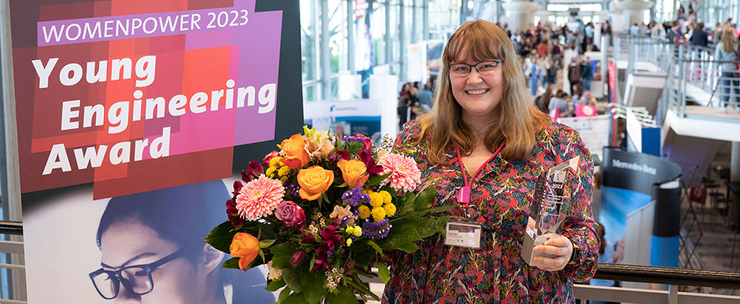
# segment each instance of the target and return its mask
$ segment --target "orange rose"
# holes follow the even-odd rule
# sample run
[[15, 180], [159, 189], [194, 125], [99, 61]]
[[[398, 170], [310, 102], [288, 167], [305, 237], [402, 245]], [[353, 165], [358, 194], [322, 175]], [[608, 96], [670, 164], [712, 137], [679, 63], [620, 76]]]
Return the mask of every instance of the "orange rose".
[[285, 154], [285, 156], [281, 161], [287, 166], [292, 169], [298, 169], [306, 165], [309, 161], [309, 157], [308, 153], [304, 148], [305, 145], [303, 137], [299, 134], [295, 134], [288, 139], [282, 140], [281, 145], [282, 150]]
[[356, 159], [350, 160], [346, 160], [342, 159], [338, 161], [337, 165], [341, 170], [344, 181], [352, 188], [359, 186], [363, 186], [367, 181], [369, 177], [366, 166], [363, 162]]
[[300, 170], [297, 176], [298, 182], [301, 188], [299, 191], [300, 197], [307, 200], [315, 200], [330, 187], [334, 180], [334, 175], [333, 171], [328, 170], [316, 165], [309, 168]]
[[255, 259], [258, 254], [259, 250], [259, 240], [255, 237], [248, 233], [239, 232], [233, 237], [232, 242], [230, 246], [230, 254], [235, 257], [239, 257], [239, 268], [244, 271], [246, 271], [246, 267]]

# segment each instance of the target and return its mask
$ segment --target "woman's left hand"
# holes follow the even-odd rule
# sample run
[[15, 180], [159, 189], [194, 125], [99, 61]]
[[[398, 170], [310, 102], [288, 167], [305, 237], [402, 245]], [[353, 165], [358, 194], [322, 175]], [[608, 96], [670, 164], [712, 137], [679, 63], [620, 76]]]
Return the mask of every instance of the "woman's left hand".
[[563, 269], [567, 264], [570, 261], [573, 250], [573, 246], [569, 239], [562, 235], [552, 234], [551, 238], [543, 244], [534, 247], [534, 251], [537, 252], [552, 255], [555, 257], [534, 257], [532, 261], [541, 264], [546, 266], [538, 266], [538, 268], [548, 271], [558, 271]]

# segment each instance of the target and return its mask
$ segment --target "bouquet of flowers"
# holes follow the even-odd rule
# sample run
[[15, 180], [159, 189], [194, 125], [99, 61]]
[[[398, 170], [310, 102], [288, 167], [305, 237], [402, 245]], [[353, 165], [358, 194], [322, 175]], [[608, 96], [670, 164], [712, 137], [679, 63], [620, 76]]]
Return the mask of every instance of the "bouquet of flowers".
[[261, 163], [253, 161], [248, 164], [248, 170], [242, 172], [242, 181], [235, 181], [233, 196], [226, 204], [229, 220], [213, 229], [204, 240], [216, 248], [230, 254], [234, 257], [224, 262], [223, 267], [245, 270], [266, 263], [269, 270], [267, 290], [276, 291], [284, 287], [279, 296], [278, 303], [317, 303], [323, 299], [328, 303], [358, 303], [357, 297], [380, 299], [361, 281], [360, 276], [372, 277], [371, 267], [378, 267], [380, 277], [387, 281], [389, 274], [388, 269], [376, 260], [390, 250], [414, 251], [418, 249], [414, 242], [444, 231], [448, 217], [437, 217], [432, 214], [447, 210], [455, 206], [432, 207], [436, 189], [432, 187], [416, 195], [412, 191], [420, 184], [420, 172], [412, 158], [399, 154], [389, 152], [390, 140], [386, 140], [382, 147], [373, 147], [370, 138], [360, 135], [339, 139], [330, 133], [304, 127], [304, 135], [297, 134], [280, 142], [280, 150], [269, 153]]

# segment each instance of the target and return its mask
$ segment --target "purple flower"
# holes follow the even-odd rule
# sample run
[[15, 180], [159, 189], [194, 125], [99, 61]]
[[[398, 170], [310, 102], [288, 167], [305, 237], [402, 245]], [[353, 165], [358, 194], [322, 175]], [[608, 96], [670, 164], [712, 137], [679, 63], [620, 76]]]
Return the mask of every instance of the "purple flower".
[[384, 219], [379, 222], [375, 223], [369, 219], [366, 219], [362, 222], [363, 226], [363, 232], [362, 234], [370, 239], [382, 239], [386, 237], [390, 230], [392, 226], [388, 219]]
[[304, 222], [305, 218], [304, 210], [299, 206], [291, 201], [283, 201], [278, 204], [276, 209], [274, 213], [277, 218], [282, 221], [286, 227], [298, 225]]

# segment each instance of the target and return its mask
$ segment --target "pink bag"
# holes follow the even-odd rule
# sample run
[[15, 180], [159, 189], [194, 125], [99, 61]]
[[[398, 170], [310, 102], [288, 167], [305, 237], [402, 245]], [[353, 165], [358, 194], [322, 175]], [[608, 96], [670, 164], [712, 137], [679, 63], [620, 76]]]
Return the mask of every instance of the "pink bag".
[[581, 104], [576, 106], [576, 117], [595, 116], [597, 115], [597, 111], [596, 111], [595, 107], [594, 107], [590, 105], [583, 105]]

